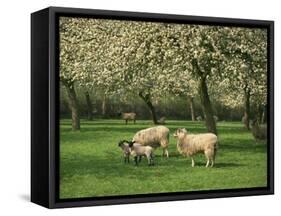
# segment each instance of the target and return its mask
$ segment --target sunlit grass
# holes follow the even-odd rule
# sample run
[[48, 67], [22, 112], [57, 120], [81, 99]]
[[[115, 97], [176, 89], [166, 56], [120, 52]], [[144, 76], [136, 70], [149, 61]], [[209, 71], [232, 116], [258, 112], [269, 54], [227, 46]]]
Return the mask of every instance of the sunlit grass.
[[203, 155], [199, 155], [195, 157], [196, 166], [192, 169], [190, 159], [179, 155], [176, 149], [176, 142], [172, 135], [176, 128], [184, 127], [193, 133], [198, 133], [207, 132], [202, 122], [180, 121], [167, 121], [167, 126], [170, 130], [170, 143], [169, 150], [171, 157], [167, 159], [161, 157], [162, 150], [156, 149], [155, 167], [148, 167], [145, 159], [138, 167], [134, 166], [132, 158], [130, 164], [124, 164], [121, 151], [117, 145], [118, 141], [122, 139], [131, 139], [135, 132], [141, 129], [152, 126], [151, 121], [138, 121], [135, 125], [130, 123], [126, 126], [122, 120], [107, 120], [81, 121], [81, 132], [75, 132], [71, 131], [71, 124], [70, 120], [61, 120], [60, 127], [60, 156], [61, 160], [60, 169], [60, 198], [73, 198], [103, 196], [137, 194], [186, 191], [238, 188], [263, 187], [267, 185], [267, 165], [266, 142], [260, 142], [256, 143], [251, 133], [245, 130], [240, 122], [224, 122], [218, 123], [219, 141], [219, 148], [214, 168], [205, 168], [205, 159]]

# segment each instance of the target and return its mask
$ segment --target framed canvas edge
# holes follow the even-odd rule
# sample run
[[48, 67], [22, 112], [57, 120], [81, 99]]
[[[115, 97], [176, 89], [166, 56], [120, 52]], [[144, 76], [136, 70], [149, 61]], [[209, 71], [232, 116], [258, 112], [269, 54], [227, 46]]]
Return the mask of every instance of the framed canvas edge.
[[[90, 206], [139, 203], [172, 201], [217, 198], [238, 197], [245, 196], [268, 195], [274, 194], [274, 21], [262, 20], [254, 20], [230, 18], [205, 17], [199, 16], [174, 15], [170, 14], [160, 14], [136, 12], [115, 11], [73, 8], [49, 7], [49, 66], [49, 103], [50, 116], [49, 121], [49, 157], [50, 161], [49, 168], [49, 180], [50, 184], [49, 193], [49, 204], [48, 208], [56, 208], [73, 207]], [[175, 195], [171, 193], [163, 195], [159, 194], [152, 195], [148, 194], [143, 197], [130, 197], [128, 198], [120, 196], [98, 200], [94, 198], [90, 198], [86, 200], [65, 201], [61, 201], [56, 198], [56, 193], [58, 188], [56, 188], [56, 181], [58, 178], [55, 171], [57, 167], [55, 162], [59, 156], [56, 150], [58, 138], [58, 117], [55, 103], [59, 100], [57, 92], [55, 89], [59, 87], [59, 81], [57, 71], [57, 60], [58, 50], [56, 50], [57, 35], [56, 22], [56, 17], [63, 14], [71, 14], [74, 16], [88, 16], [95, 15], [112, 18], [112, 16], [117, 19], [121, 17], [138, 18], [145, 17], [154, 20], [186, 20], [207, 23], [230, 25], [230, 24], [256, 26], [268, 28], [268, 42], [270, 40], [268, 57], [269, 61], [268, 66], [268, 96], [270, 112], [268, 114], [270, 121], [268, 129], [270, 136], [268, 143], [268, 185], [264, 188], [239, 189], [201, 192], [197, 191], [193, 193], [187, 192], [184, 194], [179, 194]]]

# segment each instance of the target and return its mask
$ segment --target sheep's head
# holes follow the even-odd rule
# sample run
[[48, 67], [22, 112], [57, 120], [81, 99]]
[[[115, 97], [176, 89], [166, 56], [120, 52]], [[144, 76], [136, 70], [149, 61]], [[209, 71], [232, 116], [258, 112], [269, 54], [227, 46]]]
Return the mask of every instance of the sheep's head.
[[121, 147], [126, 143], [130, 143], [126, 140], [121, 140], [123, 141], [119, 141], [118, 146]]
[[181, 128], [177, 129], [173, 135], [175, 138], [179, 138], [180, 139], [184, 137], [187, 133], [187, 130], [184, 128]]
[[250, 123], [251, 126], [253, 127], [258, 125], [258, 120], [257, 119], [253, 119]]
[[132, 147], [135, 142], [136, 141], [132, 141], [128, 142], [130, 149]]

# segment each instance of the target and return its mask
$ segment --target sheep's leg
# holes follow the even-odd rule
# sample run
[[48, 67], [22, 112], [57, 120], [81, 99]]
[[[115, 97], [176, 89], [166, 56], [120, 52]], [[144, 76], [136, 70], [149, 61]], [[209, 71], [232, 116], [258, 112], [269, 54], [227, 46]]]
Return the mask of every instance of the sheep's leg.
[[141, 162], [142, 156], [139, 156], [138, 161], [139, 162]]
[[138, 157], [136, 156], [134, 158], [135, 164], [137, 167], [138, 163]]
[[210, 161], [209, 157], [207, 160], [206, 167], [208, 167], [210, 162]]
[[167, 159], [169, 156], [168, 149], [167, 148], [163, 148], [162, 158], [163, 157], [166, 155]]
[[213, 167], [214, 163], [214, 159], [211, 159], [211, 167]]
[[195, 165], [195, 163], [193, 157], [191, 157], [192, 165], [193, 168]]
[[134, 119], [134, 124], [136, 124], [136, 119]]
[[150, 161], [150, 165], [153, 166], [154, 164], [153, 158], [151, 156]]
[[154, 165], [154, 156], [155, 155], [151, 154], [151, 165]]
[[128, 120], [126, 119], [125, 121], [127, 126]]
[[169, 153], [167, 147], [165, 150], [166, 157], [168, 158], [169, 157]]
[[151, 159], [149, 155], [147, 155], [148, 166], [152, 165], [151, 164]]

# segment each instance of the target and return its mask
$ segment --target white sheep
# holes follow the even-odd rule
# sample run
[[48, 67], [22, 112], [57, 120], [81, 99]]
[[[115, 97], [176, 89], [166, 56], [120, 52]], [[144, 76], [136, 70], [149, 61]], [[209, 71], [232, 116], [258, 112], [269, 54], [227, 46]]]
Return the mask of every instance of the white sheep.
[[182, 128], [184, 129], [177, 129], [175, 133], [174, 132], [174, 136], [177, 140], [177, 148], [179, 152], [185, 156], [187, 156], [191, 157], [192, 163], [192, 167], [196, 166], [194, 161], [193, 156], [198, 153], [204, 153], [206, 157], [207, 160], [206, 167], [208, 167], [211, 160], [211, 167], [213, 167], [215, 159], [216, 152], [218, 147], [218, 140], [216, 135], [212, 133], [196, 134], [188, 134], [186, 129]]
[[213, 117], [215, 122], [218, 122], [219, 118], [218, 120], [218, 116], [214, 115]]
[[160, 124], [164, 125], [166, 120], [166, 118], [165, 117], [161, 117], [158, 121], [158, 124]]
[[252, 129], [252, 133], [256, 141], [259, 140], [266, 140], [267, 138], [267, 129], [266, 125], [262, 126], [261, 127], [256, 119], [254, 119], [251, 123], [252, 128], [250, 129]]
[[136, 113], [132, 112], [128, 113], [122, 113], [122, 119], [124, 119], [126, 124], [128, 124], [129, 119], [130, 120], [134, 121], [134, 125], [136, 122]]
[[202, 121], [203, 120], [201, 116], [197, 116], [199, 117], [196, 117], [197, 122], [198, 121]]
[[124, 163], [128, 162], [129, 164], [130, 151], [129, 142], [125, 140], [123, 140], [119, 142], [118, 145], [122, 150], [124, 158]]
[[129, 141], [130, 153], [134, 158], [135, 162], [135, 165], [138, 165], [138, 161], [139, 163], [141, 159], [141, 156], [146, 156], [148, 161], [148, 165], [150, 166], [155, 164], [154, 163], [153, 157], [154, 159], [153, 152], [153, 148], [150, 146], [144, 146], [138, 143], [135, 143], [135, 141], [131, 141], [130, 143]]
[[132, 140], [135, 141], [135, 142], [145, 146], [150, 146], [154, 148], [160, 147], [163, 148], [163, 157], [166, 153], [166, 157], [169, 157], [168, 149], [169, 141], [169, 130], [167, 127], [163, 126], [155, 126], [157, 127], [153, 127], [141, 130], [137, 132], [134, 136]]

